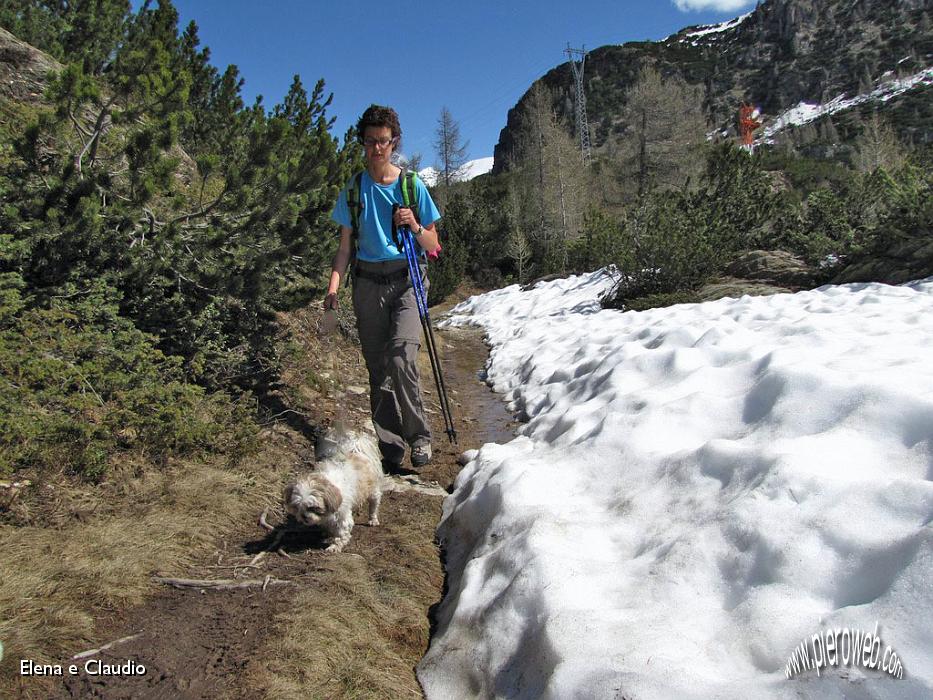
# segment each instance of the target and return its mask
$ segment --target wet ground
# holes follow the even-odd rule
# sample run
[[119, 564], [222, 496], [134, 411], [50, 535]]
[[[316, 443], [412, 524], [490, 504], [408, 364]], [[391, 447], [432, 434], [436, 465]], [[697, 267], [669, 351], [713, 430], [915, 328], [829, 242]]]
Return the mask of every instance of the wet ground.
[[[108, 664], [132, 663], [146, 668], [143, 675], [89, 675], [83, 672], [58, 682], [33, 686], [39, 695], [27, 693], [23, 697], [82, 698], [252, 698], [272, 696], [268, 680], [288, 666], [284, 660], [269, 657], [270, 643], [282, 636], [297, 595], [317, 591], [353, 598], [353, 592], [344, 589], [348, 569], [363, 571], [360, 586], [388, 585], [406, 599], [396, 601], [394, 607], [414, 606], [416, 620], [395, 619], [383, 632], [392, 655], [386, 667], [394, 669], [402, 696], [420, 696], [413, 668], [427, 648], [430, 612], [443, 596], [444, 578], [442, 562], [433, 539], [444, 492], [449, 492], [459, 470], [458, 455], [485, 443], [510, 441], [515, 424], [502, 402], [482, 381], [487, 354], [479, 329], [452, 329], [436, 333], [458, 438], [456, 446], [448, 443], [427, 356], [421, 358], [422, 380], [434, 432], [434, 460], [413, 479], [394, 478], [399, 488], [384, 495], [380, 527], [356, 526], [351, 543], [341, 555], [324, 555], [319, 539], [311, 533], [289, 534], [280, 541], [285, 556], [271, 552], [256, 567], [235, 569], [268, 547], [271, 535], [254, 523], [244, 523], [241, 529], [218, 542], [215, 555], [183, 572], [154, 572], [195, 579], [269, 580], [270, 585], [239, 590], [158, 587], [144, 606], [110, 613], [97, 621], [99, 644], [139, 635], [93, 656]], [[326, 677], [288, 695], [296, 697], [349, 697], [348, 687]], [[366, 396], [347, 394], [340, 413], [368, 418]], [[386, 692], [374, 687], [353, 690], [352, 697], [379, 697]], [[368, 637], [375, 633], [368, 628], [346, 632]], [[427, 487], [421, 491], [408, 488], [414, 480]], [[393, 607], [389, 593], [379, 594]], [[346, 623], [372, 626], [362, 616], [359, 623]], [[288, 581], [286, 585], [274, 585], [273, 580]], [[367, 660], [378, 667], [379, 658]]]

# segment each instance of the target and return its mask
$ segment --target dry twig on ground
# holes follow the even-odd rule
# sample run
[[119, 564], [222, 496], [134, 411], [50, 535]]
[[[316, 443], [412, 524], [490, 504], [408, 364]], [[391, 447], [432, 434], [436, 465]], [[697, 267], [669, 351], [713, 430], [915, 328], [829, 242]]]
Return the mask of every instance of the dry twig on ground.
[[242, 589], [259, 586], [264, 590], [270, 585], [293, 585], [291, 581], [275, 579], [267, 575], [264, 579], [241, 580], [227, 579], [188, 579], [161, 577], [152, 577], [153, 581], [178, 588], [208, 588], [218, 590]]
[[95, 655], [101, 652], [109, 649], [120, 644], [128, 642], [142, 636], [142, 632], [136, 634], [124, 637], [105, 644], [98, 648], [89, 650], [73, 655], [69, 660], [78, 660]]

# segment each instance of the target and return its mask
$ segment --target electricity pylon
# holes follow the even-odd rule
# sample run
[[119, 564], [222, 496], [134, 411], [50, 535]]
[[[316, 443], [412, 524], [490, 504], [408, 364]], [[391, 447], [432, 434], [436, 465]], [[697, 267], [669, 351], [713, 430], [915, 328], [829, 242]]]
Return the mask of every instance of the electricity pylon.
[[[589, 134], [586, 110], [583, 77], [585, 60], [587, 55], [585, 48], [577, 49], [572, 49], [568, 43], [566, 51], [573, 73], [576, 91], [576, 124], [580, 137], [582, 159], [584, 166], [588, 165], [591, 159]], [[579, 65], [574, 58], [579, 56]]]

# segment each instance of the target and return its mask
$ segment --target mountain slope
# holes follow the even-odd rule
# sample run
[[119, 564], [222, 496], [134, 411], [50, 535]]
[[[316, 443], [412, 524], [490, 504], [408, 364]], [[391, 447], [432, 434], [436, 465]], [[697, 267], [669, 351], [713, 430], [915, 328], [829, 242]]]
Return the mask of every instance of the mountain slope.
[[[665, 75], [680, 75], [687, 83], [702, 87], [713, 128], [733, 133], [737, 110], [744, 101], [754, 103], [771, 118], [801, 103], [822, 104], [844, 95], [850, 98], [873, 90], [882, 82], [917, 74], [933, 65], [933, 0], [768, 0], [746, 15], [721, 25], [686, 28], [658, 42], [633, 42], [591, 50], [586, 62], [585, 85], [591, 139], [597, 151], [624, 134], [627, 126], [620, 118], [627, 88], [632, 86], [640, 68], [647, 63], [655, 64]], [[933, 112], [933, 91], [927, 81], [878, 106], [889, 112], [900, 112], [894, 124], [902, 136], [921, 143], [933, 142], [933, 120], [924, 118]], [[570, 64], [564, 62], [539, 80], [552, 92], [554, 110], [570, 125], [573, 119], [573, 87]], [[522, 127], [522, 109], [529, 98], [530, 89], [510, 112], [496, 148], [494, 173], [507, 169], [517, 134]]]

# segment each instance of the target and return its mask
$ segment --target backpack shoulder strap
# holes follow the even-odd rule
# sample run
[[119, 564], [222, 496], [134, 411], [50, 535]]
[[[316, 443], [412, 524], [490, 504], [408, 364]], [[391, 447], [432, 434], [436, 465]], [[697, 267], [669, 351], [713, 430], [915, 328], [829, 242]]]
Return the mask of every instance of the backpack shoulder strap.
[[418, 217], [418, 197], [417, 176], [416, 172], [405, 169], [403, 169], [400, 179], [403, 203], [405, 207], [410, 207], [414, 212], [417, 219]]

